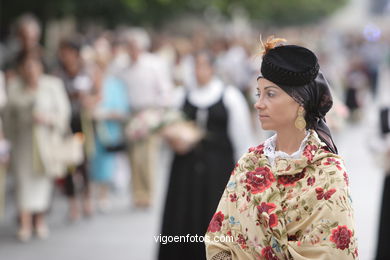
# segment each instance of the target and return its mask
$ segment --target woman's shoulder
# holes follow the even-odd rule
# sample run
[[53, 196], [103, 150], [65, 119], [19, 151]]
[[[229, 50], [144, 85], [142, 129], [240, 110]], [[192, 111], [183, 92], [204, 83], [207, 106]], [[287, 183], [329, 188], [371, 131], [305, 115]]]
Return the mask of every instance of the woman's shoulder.
[[341, 188], [345, 188], [348, 184], [348, 176], [346, 168], [344, 162], [343, 158], [339, 155], [329, 152], [325, 152], [321, 157], [314, 161], [310, 163], [306, 169], [306, 170], [310, 176], [310, 171], [315, 179], [324, 184], [328, 183], [327, 186], [332, 186]]
[[245, 172], [253, 170], [257, 167], [259, 167], [263, 166], [268, 162], [264, 154], [264, 143], [254, 147], [250, 147], [247, 151], [247, 152], [242, 155], [238, 161], [235, 168], [236, 171], [240, 171]]
[[323, 154], [317, 158], [315, 158], [317, 159], [310, 164], [324, 171], [344, 171], [345, 169], [344, 161], [342, 157], [340, 155], [329, 152], [326, 150], [324, 150]]

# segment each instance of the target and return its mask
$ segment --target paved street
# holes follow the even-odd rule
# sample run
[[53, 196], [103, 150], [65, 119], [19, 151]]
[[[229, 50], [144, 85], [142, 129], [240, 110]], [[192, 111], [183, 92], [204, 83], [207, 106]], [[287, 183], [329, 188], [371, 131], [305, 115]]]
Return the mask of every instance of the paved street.
[[[8, 200], [6, 217], [0, 224], [0, 259], [19, 260], [47, 260], [90, 259], [97, 260], [104, 259], [127, 260], [131, 259], [142, 260], [150, 260], [155, 258], [157, 244], [152, 236], [159, 234], [161, 206], [163, 200], [167, 176], [166, 166], [169, 159], [169, 154], [165, 153], [162, 157], [160, 167], [160, 172], [156, 173], [157, 191], [155, 195], [157, 207], [149, 211], [135, 211], [130, 208], [126, 196], [122, 196], [117, 198], [111, 212], [107, 214], [97, 214], [93, 218], [74, 224], [68, 224], [65, 219], [66, 203], [59, 192], [55, 193], [55, 202], [51, 210], [50, 218], [51, 236], [47, 241], [34, 240], [26, 244], [19, 243], [14, 234], [16, 229], [14, 218], [15, 214], [11, 205], [12, 201]], [[368, 124], [362, 123], [358, 125], [349, 125], [336, 137], [340, 152], [345, 159], [349, 173], [354, 203], [360, 250], [360, 260], [371, 260], [375, 250], [379, 207], [383, 176], [366, 149], [367, 137], [366, 132]]]

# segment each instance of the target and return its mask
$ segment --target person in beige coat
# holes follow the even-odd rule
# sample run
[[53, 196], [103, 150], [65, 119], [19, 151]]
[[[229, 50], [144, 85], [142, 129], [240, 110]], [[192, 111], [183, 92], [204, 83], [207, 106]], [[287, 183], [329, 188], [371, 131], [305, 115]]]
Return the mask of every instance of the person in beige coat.
[[68, 128], [69, 120], [70, 106], [62, 83], [59, 79], [42, 73], [42, 63], [37, 55], [24, 53], [19, 58], [18, 77], [9, 82], [8, 89], [9, 98], [6, 110], [6, 132], [11, 143], [11, 174], [15, 176], [16, 186], [17, 207], [20, 218], [20, 224], [18, 236], [21, 241], [26, 241], [30, 239], [32, 232], [32, 215], [36, 214], [35, 230], [39, 238], [46, 238], [48, 234], [48, 229], [44, 219], [45, 212], [48, 208], [52, 189], [52, 176], [56, 176], [66, 169], [63, 164], [56, 160], [56, 153], [61, 152], [57, 142]]

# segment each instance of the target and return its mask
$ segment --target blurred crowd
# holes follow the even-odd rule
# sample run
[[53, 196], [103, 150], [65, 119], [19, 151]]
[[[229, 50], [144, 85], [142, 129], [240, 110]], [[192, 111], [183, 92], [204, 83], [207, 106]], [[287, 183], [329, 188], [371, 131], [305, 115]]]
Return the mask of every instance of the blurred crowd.
[[[6, 177], [12, 179], [15, 186], [15, 210], [18, 223], [17, 236], [22, 241], [29, 241], [35, 229], [38, 238], [48, 238], [49, 230], [45, 217], [55, 189], [60, 189], [69, 201], [68, 219], [73, 222], [101, 211], [106, 212], [110, 207], [110, 193], [117, 189], [125, 190], [131, 198], [132, 208], [143, 209], [153, 207], [154, 176], [161, 144], [166, 142], [175, 155], [172, 165], [168, 194], [171, 202], [180, 191], [174, 187], [196, 185], [173, 180], [176, 173], [194, 169], [194, 174], [205, 172], [217, 166], [202, 163], [211, 158], [228, 170], [247, 148], [263, 141], [269, 134], [260, 130], [253, 104], [255, 100], [256, 80], [259, 70], [261, 45], [259, 35], [267, 36], [273, 34], [287, 39], [289, 43], [307, 46], [317, 53], [322, 70], [333, 88], [334, 106], [327, 119], [335, 135], [347, 121], [356, 122], [362, 119], [363, 111], [373, 105], [379, 112], [390, 105], [388, 90], [390, 81], [390, 33], [385, 31], [350, 32], [332, 31], [320, 27], [271, 29], [260, 32], [255, 30], [244, 35], [230, 30], [216, 33], [210, 28], [180, 35], [167, 32], [148, 32], [142, 27], [121, 27], [116, 30], [101, 30], [64, 36], [54, 43], [55, 54], [42, 45], [42, 29], [36, 17], [26, 14], [15, 20], [15, 32], [1, 43], [0, 101], [1, 119], [0, 146], [0, 216], [5, 202]], [[176, 135], [163, 130], [172, 125], [167, 118], [173, 111], [181, 111], [180, 121], [193, 121], [193, 125], [169, 129], [178, 135], [188, 133], [187, 148], [180, 148]], [[204, 149], [202, 153], [192, 151], [196, 142], [203, 142]], [[173, 212], [176, 206], [167, 200], [166, 211]], [[219, 152], [223, 153], [226, 163], [212, 156]], [[224, 178], [211, 181], [224, 185]], [[390, 152], [390, 142], [381, 152]], [[204, 134], [200, 137], [192, 133], [198, 130]], [[164, 222], [167, 230], [171, 224]], [[379, 138], [385, 138], [383, 130]], [[173, 218], [167, 212], [165, 218]]]

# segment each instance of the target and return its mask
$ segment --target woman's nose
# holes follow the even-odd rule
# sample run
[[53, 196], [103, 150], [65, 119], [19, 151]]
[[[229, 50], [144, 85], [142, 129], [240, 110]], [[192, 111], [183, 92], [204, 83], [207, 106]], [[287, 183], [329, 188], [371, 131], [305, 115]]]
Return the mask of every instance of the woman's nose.
[[262, 110], [260, 109], [264, 109], [264, 103], [261, 98], [258, 98], [258, 99], [254, 105], [255, 109]]

